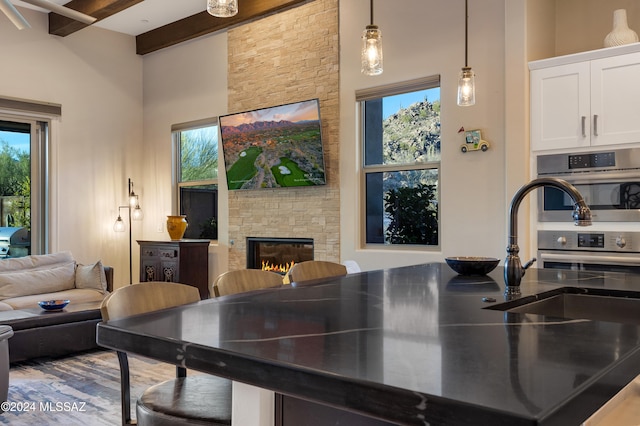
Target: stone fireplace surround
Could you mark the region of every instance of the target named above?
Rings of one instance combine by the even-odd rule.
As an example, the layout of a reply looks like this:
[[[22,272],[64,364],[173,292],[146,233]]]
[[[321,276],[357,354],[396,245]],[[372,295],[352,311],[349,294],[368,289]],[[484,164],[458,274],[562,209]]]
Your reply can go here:
[[[339,49],[338,0],[317,0],[231,29],[228,33],[228,112],[237,112],[315,98],[320,100],[323,145],[325,152],[325,167],[327,175],[327,185],[313,187],[235,191],[229,191],[229,269],[246,269],[246,237],[302,237],[314,239],[314,259],[340,262],[339,120]]]

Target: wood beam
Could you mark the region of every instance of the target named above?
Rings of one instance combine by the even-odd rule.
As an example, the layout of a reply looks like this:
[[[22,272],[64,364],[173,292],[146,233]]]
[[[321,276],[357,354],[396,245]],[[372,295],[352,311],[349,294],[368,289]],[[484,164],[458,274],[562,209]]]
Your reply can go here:
[[[144,0],[73,0],[63,5],[64,6],[97,18],[97,20],[101,20],[120,12]],[[60,36],[64,37],[82,29],[88,25],[54,13],[49,13],[49,34]]]
[[[216,18],[205,11],[136,36],[136,54],[143,55],[208,34],[255,20],[276,12],[304,4],[313,0],[238,0],[238,14],[229,18]]]

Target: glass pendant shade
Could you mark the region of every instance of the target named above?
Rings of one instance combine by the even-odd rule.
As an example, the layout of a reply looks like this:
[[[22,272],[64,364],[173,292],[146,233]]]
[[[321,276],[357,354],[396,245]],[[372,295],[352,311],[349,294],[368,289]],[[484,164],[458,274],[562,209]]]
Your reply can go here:
[[[213,16],[222,18],[231,17],[238,13],[238,0],[207,0],[207,12]]]
[[[458,85],[457,105],[462,106],[471,106],[475,104],[475,77],[474,73],[470,67],[463,67],[460,73]]]
[[[367,25],[366,29],[363,31],[362,38],[361,67],[362,73],[366,75],[378,75],[383,73],[382,35],[377,25]]]
[[[120,214],[114,224],[113,228],[115,232],[124,232],[125,230],[125,225],[123,220]]]
[[[142,220],[143,218],[143,213],[139,205],[136,205],[134,209],[132,211],[132,219],[135,220]]]

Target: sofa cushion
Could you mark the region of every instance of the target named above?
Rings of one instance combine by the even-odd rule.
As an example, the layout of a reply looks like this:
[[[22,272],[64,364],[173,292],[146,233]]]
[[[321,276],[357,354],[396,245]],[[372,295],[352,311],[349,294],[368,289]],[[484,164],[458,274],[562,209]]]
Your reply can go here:
[[[50,266],[58,264],[65,264],[74,261],[73,257],[69,251],[64,251],[58,253],[42,255],[32,255],[24,257],[4,259],[0,263],[0,273],[21,271],[28,270],[36,270],[50,267]]]
[[[5,311],[9,311],[13,310],[13,307],[10,305],[3,302],[0,302],[0,312]]]
[[[80,289],[83,288],[90,288],[103,291],[107,291],[107,281],[105,271],[100,260],[91,265],[85,265],[79,264],[76,266],[75,279],[75,287]]]
[[[14,309],[38,308],[38,302],[46,300],[70,300],[70,304],[76,304],[94,302],[101,302],[105,296],[102,291],[94,289],[72,289],[63,291],[29,295],[5,299],[1,303],[9,305]]]
[[[73,289],[75,285],[75,260],[62,264],[48,267],[44,269],[33,269],[24,271],[4,272],[0,273],[0,300],[15,297],[54,292]]]

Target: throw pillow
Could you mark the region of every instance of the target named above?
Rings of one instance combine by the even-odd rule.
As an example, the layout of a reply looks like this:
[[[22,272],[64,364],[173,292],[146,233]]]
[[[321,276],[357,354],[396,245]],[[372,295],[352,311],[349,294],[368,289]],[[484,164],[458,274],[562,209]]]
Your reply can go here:
[[[69,251],[62,251],[64,252],[42,255],[33,255],[17,258],[3,259],[0,263],[0,274],[7,272],[16,272],[28,270],[43,269],[54,265],[63,264],[74,261],[73,257]]]
[[[95,263],[90,265],[84,265],[78,264],[75,273],[75,288],[91,288],[99,290],[103,292],[107,290],[107,284],[106,275],[101,261],[100,260]]]
[[[0,273],[0,299],[37,294],[48,293],[72,289],[75,284],[75,262],[73,261],[65,264],[52,266],[46,269],[41,269],[11,272]]]

